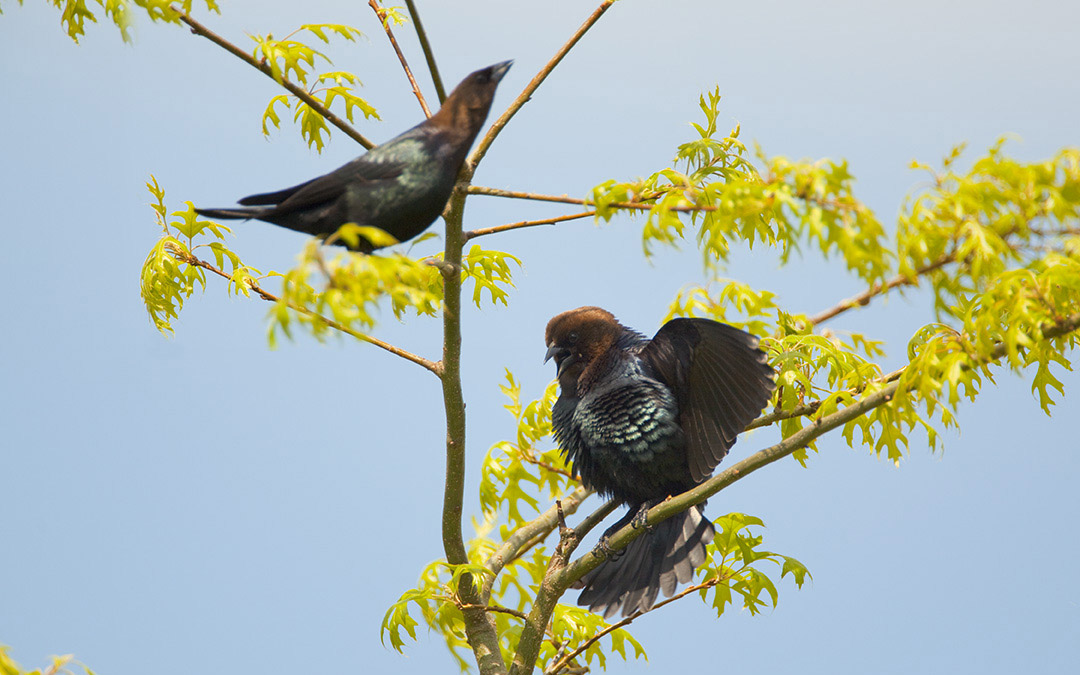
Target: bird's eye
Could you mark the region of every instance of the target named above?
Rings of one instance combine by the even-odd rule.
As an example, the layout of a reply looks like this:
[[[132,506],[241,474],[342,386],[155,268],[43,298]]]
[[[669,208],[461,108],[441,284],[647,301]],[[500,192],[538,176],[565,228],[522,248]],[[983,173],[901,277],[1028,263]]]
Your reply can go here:
[[[575,344],[578,340],[579,336],[577,332],[574,331],[569,333],[568,340],[571,344]]]

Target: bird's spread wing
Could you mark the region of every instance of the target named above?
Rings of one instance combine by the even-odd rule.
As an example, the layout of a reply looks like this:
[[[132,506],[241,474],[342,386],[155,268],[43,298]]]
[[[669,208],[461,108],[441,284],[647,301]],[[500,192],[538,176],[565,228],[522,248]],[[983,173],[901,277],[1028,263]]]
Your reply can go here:
[[[657,378],[673,390],[679,406],[679,421],[686,435],[689,466],[694,481],[706,479],[735,442],[737,436],[760,412],[767,402],[774,387],[772,369],[767,365],[765,355],[758,347],[758,338],[726,324],[705,319],[679,318],[666,323],[641,353],[641,358],[651,366]]]
[[[355,188],[366,183],[393,179],[401,175],[405,167],[405,162],[389,161],[368,161],[366,154],[332,172],[292,187],[274,192],[248,196],[238,201],[243,205],[276,205],[275,213],[281,214],[300,211],[319,206],[342,196],[347,188]]]

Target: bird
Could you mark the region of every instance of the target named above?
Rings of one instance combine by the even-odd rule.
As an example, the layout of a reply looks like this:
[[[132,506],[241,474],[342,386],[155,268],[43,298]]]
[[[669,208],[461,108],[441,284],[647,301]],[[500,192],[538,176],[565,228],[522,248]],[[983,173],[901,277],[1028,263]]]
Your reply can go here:
[[[400,242],[411,239],[427,229],[442,212],[451,195],[459,171],[490,110],[497,86],[512,64],[512,59],[470,73],[451,93],[437,112],[423,122],[329,173],[286,189],[248,196],[238,201],[243,207],[194,209],[201,216],[223,219],[257,219],[311,235],[330,235],[347,223],[379,228]],[[361,235],[357,243],[334,242],[363,253],[384,247]]]
[[[652,339],[623,325],[607,310],[587,305],[552,317],[545,330],[546,359],[555,361],[560,394],[552,409],[553,434],[573,472],[586,487],[629,507],[628,513],[606,531],[595,551],[607,560],[580,579],[578,604],[609,618],[621,609],[624,617],[652,608],[661,590],[667,598],[692,578],[694,569],[706,559],[706,545],[714,540],[715,530],[700,504],[650,527],[614,557],[608,556],[607,538],[629,522],[642,527],[649,508],[706,480],[734,444],[737,437],[768,403],[774,388],[774,374],[755,336],[724,323],[702,318],[676,318],[664,323]]]

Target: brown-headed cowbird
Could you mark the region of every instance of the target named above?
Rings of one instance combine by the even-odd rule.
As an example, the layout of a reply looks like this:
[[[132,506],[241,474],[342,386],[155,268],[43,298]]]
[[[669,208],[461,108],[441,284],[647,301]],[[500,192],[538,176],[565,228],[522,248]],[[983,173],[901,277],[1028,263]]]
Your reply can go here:
[[[598,307],[583,307],[554,316],[546,327],[547,360],[554,357],[561,391],[552,413],[554,435],[584,485],[631,507],[627,515],[606,531],[598,548],[605,549],[608,536],[629,522],[641,524],[647,509],[671,495],[682,493],[705,480],[735,442],[738,434],[759,414],[771,395],[774,375],[754,336],[728,325],[707,319],[679,318],[666,322],[651,340],[619,323],[611,313]],[[670,597],[678,584],[690,581],[695,567],[703,561],[715,531],[701,504],[659,523],[581,579],[579,603],[610,618],[622,607],[623,617],[652,607],[661,590]]]
[[[238,201],[247,208],[195,209],[198,214],[212,218],[264,220],[286,228],[313,235],[329,235],[347,223],[378,227],[400,241],[409,240],[424,231],[442,212],[451,194],[458,173],[489,112],[498,83],[513,63],[505,61],[474,72],[468,76],[453,90],[437,113],[425,121],[330,173],[280,191],[249,196]],[[379,247],[362,236],[354,250],[369,252]]]

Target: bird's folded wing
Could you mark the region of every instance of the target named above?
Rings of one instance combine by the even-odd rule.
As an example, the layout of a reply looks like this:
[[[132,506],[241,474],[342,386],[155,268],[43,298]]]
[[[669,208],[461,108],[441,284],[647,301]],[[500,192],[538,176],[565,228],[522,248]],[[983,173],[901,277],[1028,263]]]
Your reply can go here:
[[[278,191],[247,196],[239,200],[238,203],[245,206],[270,205],[276,205],[282,202],[295,193],[306,186],[318,180],[318,177],[300,184]]]
[[[734,443],[738,434],[755,419],[766,404],[774,387],[773,370],[766,364],[766,356],[758,347],[758,338],[729,325],[705,319],[681,318],[667,322],[641,353],[641,358],[651,366],[656,377],[672,389],[678,402],[680,423],[686,435],[689,465],[694,481],[701,481],[708,477]]]
[[[356,188],[370,182],[393,179],[401,175],[405,167],[404,163],[389,161],[377,162],[365,161],[365,155],[332,172],[289,188],[274,192],[251,195],[238,201],[243,205],[278,205],[274,212],[281,214],[313,208],[338,198],[349,188]]]

